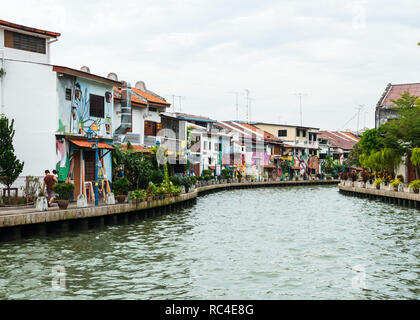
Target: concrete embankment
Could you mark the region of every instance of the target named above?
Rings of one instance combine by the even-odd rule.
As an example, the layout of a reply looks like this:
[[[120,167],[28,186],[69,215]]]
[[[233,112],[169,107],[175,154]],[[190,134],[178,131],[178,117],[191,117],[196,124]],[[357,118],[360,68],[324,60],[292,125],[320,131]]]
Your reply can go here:
[[[420,208],[420,195],[418,194],[406,192],[397,192],[392,190],[388,190],[380,189],[356,187],[339,184],[339,192],[346,195],[359,197],[363,198],[374,199],[380,200],[384,202],[413,208]]]
[[[176,211],[194,204],[196,200],[197,196],[213,192],[232,189],[254,188],[284,186],[324,185],[325,184],[338,184],[339,180],[305,180],[303,181],[278,181],[260,182],[217,184],[198,187],[192,192],[173,197],[157,200],[140,202],[135,204],[129,203],[110,205],[101,205],[97,207],[92,206],[85,208],[72,207],[65,210],[34,211],[23,210],[20,212],[16,210],[10,212],[6,211],[0,211],[0,240],[4,240],[17,239],[23,237],[35,235],[45,235],[51,233],[60,233],[75,230],[83,231],[96,227],[102,227],[106,225],[122,224],[137,220],[156,216]]]

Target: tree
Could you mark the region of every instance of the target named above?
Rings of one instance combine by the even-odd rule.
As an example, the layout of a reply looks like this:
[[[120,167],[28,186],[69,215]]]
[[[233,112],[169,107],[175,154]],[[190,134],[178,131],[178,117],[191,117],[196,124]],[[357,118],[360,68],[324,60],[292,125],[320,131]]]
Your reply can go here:
[[[14,124],[14,118],[9,125],[9,119],[2,114],[0,117],[0,182],[8,187],[9,190],[11,186],[18,177],[23,170],[24,162],[19,161],[14,153],[13,140],[15,132],[13,128]],[[9,197],[10,195],[10,189],[9,191]]]

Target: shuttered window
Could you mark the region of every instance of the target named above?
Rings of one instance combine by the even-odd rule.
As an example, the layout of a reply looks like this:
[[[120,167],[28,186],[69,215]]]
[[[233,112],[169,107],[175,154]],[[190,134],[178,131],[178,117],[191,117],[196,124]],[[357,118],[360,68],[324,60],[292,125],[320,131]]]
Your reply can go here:
[[[6,30],[5,32],[4,43],[6,47],[10,47],[16,49],[28,51],[45,54],[46,52],[46,39],[44,38],[34,36],[15,32],[10,31]]]
[[[103,118],[104,118],[104,96],[100,96],[92,94],[90,94],[90,116],[94,117]]]

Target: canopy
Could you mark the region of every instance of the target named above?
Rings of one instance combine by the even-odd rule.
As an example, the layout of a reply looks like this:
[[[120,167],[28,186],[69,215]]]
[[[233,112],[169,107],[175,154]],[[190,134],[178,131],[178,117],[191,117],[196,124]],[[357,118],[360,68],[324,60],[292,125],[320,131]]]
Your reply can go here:
[[[94,142],[90,141],[83,140],[69,139],[70,142],[80,147],[87,148],[91,149]],[[98,148],[101,149],[110,149],[110,150],[114,149],[113,147],[107,144],[102,142],[98,142]]]

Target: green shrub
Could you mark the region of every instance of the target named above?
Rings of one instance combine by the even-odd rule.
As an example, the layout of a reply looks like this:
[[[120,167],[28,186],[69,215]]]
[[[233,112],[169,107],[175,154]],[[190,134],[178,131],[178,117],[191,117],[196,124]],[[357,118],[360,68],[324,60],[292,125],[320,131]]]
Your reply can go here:
[[[203,175],[206,176],[210,176],[212,174],[212,170],[208,169],[204,169],[206,170],[203,170]]]
[[[374,185],[377,186],[381,184],[381,183],[385,183],[385,180],[381,178],[378,178],[374,181]]]
[[[182,190],[180,186],[174,186],[172,192],[175,194],[173,195],[177,195],[181,194]]]
[[[398,179],[393,179],[395,180],[392,180],[390,184],[392,188],[393,187],[399,187],[397,186],[403,183]]]
[[[137,199],[141,200],[141,201],[145,199],[147,194],[145,190],[136,190],[132,192],[129,199],[132,200]]]
[[[130,181],[125,177],[114,181],[112,185],[112,191],[113,191],[115,195],[126,195],[130,189],[132,185]]]
[[[164,174],[159,170],[153,170],[151,176],[151,181],[155,184],[159,184],[163,182],[164,178]]]
[[[69,200],[72,193],[73,193],[74,189],[74,185],[71,183],[57,183],[52,186],[53,190],[57,195],[58,193],[57,198],[59,200]]]
[[[413,180],[409,185],[410,188],[414,190],[416,189],[420,189],[420,180]]]
[[[183,179],[177,176],[171,176],[169,179],[172,183],[175,186],[179,186],[183,185]]]

